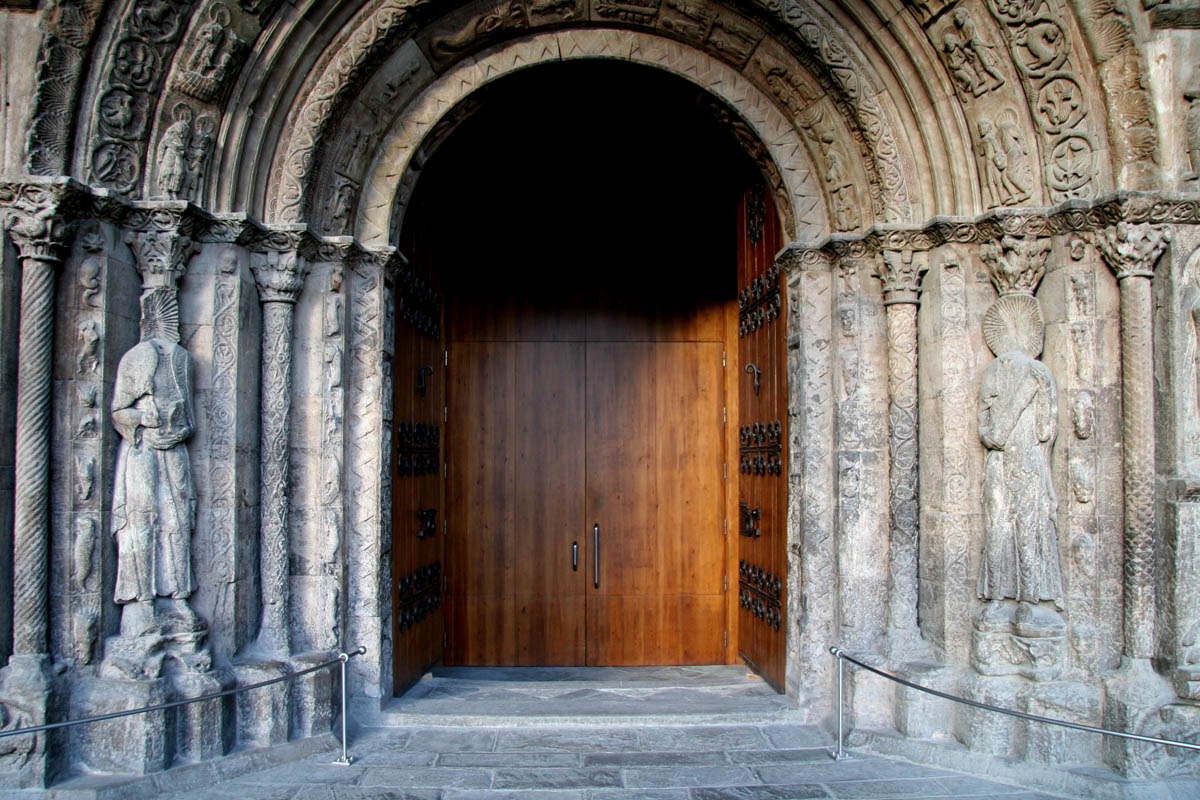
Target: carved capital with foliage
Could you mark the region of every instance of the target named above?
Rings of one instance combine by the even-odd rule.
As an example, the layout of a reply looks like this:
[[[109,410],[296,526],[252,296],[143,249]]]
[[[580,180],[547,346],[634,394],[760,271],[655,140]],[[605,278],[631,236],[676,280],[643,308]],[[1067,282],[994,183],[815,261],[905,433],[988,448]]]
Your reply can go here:
[[[265,303],[276,302],[294,304],[298,298],[303,286],[308,270],[307,260],[295,249],[276,250],[272,249],[265,252],[254,253],[251,258],[251,269],[258,289],[261,302]]]
[[[133,252],[144,290],[162,287],[176,288],[180,278],[186,271],[188,262],[198,249],[196,239],[212,220],[186,201],[134,202],[124,225],[125,231],[124,240]]]
[[[914,260],[913,250],[883,250],[880,255],[880,262],[876,274],[883,284],[883,297],[885,305],[900,304],[918,304],[920,297],[920,281],[927,269]]]
[[[72,181],[59,179],[53,180],[32,178],[0,180],[0,222],[13,240],[22,260],[31,259],[51,264],[56,266],[61,263],[69,246],[72,220],[84,203],[86,195],[82,187]]]
[[[1000,296],[1019,295],[1033,296],[1045,274],[1051,243],[1050,238],[1005,235],[997,242],[988,242],[981,245],[980,255],[988,270],[990,279]]]
[[[1135,224],[1121,222],[1116,225],[1096,231],[1096,244],[1105,262],[1120,281],[1128,277],[1153,277],[1156,264],[1171,239],[1171,230],[1165,226],[1145,223]]]

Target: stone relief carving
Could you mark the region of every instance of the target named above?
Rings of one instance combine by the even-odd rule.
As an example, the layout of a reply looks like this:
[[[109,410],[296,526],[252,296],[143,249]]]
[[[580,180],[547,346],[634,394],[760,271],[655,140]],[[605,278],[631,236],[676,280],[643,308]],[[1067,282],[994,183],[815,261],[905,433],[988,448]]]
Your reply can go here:
[[[1088,459],[1081,457],[1075,457],[1070,460],[1069,469],[1073,494],[1077,502],[1081,504],[1091,503],[1094,496],[1094,484],[1095,480],[1094,473],[1091,463]]]
[[[1005,110],[995,119],[980,119],[977,124],[977,154],[982,164],[983,181],[989,197],[988,207],[1017,204],[1028,200],[1031,195],[1032,178],[1029,154],[1014,111],[1010,108]]]
[[[528,27],[528,21],[525,13],[524,0],[501,0],[485,10],[480,14],[472,17],[440,35],[435,35],[430,44],[431,55],[440,62],[448,62],[481,44],[496,38],[508,30]]]
[[[215,129],[215,123],[209,115],[202,115],[193,121],[195,113],[187,104],[179,103],[174,110],[175,121],[166,129],[158,146],[157,196],[169,200],[188,199],[197,199],[202,188],[205,168]]]
[[[73,562],[73,574],[75,585],[79,592],[94,591],[94,556],[96,541],[96,522],[89,516],[80,516],[75,519],[74,532],[74,541],[72,550]]]
[[[219,98],[225,81],[233,75],[233,71],[246,48],[246,44],[233,29],[231,12],[224,3],[216,2],[207,8],[208,20],[196,33],[192,50],[186,62],[186,67],[173,73],[172,87],[202,101],[210,102]]]
[[[960,98],[965,101],[974,97],[979,97],[1003,85],[1004,79],[999,70],[999,60],[993,51],[993,46],[980,41],[974,22],[966,8],[957,8],[951,16],[951,22],[943,30],[940,53],[953,79]]]
[[[99,355],[98,351],[101,335],[98,324],[92,320],[86,320],[79,325],[79,347],[76,358],[76,365],[79,373],[95,372],[99,364]]]
[[[826,119],[826,112],[820,106],[809,109],[798,118],[805,136],[816,145],[824,161],[823,178],[828,192],[830,217],[834,230],[842,232],[856,229],[859,224],[859,208],[852,177],[847,160],[832,123]]]
[[[79,421],[75,429],[74,438],[79,439],[88,439],[93,438],[97,435],[98,417],[98,387],[92,384],[76,384],[76,395],[79,408]]]
[[[1045,174],[1051,202],[1074,198],[1091,198],[1095,193],[1095,146],[1086,125],[1086,102],[1081,88],[1082,84],[1071,61],[1071,43],[1064,27],[1063,12],[1055,0],[988,0],[988,7],[1006,35],[1011,55],[1024,83],[1034,120],[1042,139],[1042,149],[1045,156]]]
[[[104,249],[105,241],[98,225],[94,224],[85,229],[81,237],[81,242],[83,249],[88,255],[80,265],[78,272],[81,291],[80,304],[85,307],[99,308],[96,298],[100,292],[103,268],[100,255]]]
[[[1093,436],[1095,428],[1095,419],[1094,402],[1091,392],[1083,390],[1077,393],[1072,413],[1073,424],[1076,437],[1081,440],[1088,440]]]
[[[1182,345],[1183,384],[1180,388],[1180,395],[1187,407],[1181,415],[1184,425],[1183,435],[1189,472],[1200,475],[1200,258],[1194,252],[1187,262],[1188,269],[1184,276],[1184,284],[1180,296],[1180,318],[1183,326]]]
[[[130,6],[127,15],[120,22],[113,57],[101,89],[95,118],[99,121],[93,135],[88,166],[90,179],[122,196],[133,197],[138,190],[144,167],[148,119],[165,77],[165,67],[170,63],[192,4],[187,0],[139,0]]]
[[[91,499],[95,484],[95,474],[96,464],[93,456],[84,455],[75,457],[76,497],[81,502],[85,502]]]
[[[984,339],[996,357],[984,370],[979,403],[979,436],[986,449],[983,480],[984,542],[977,592],[985,604],[976,617],[971,663],[983,674],[1019,673],[1038,680],[1056,677],[1065,662],[1065,625],[1059,611],[1065,607],[1057,528],[1057,499],[1051,475],[1051,453],[1056,436],[1058,415],[1056,382],[1048,367],[1037,359],[1043,349],[1043,318],[1034,292],[1044,273],[1051,240],[1005,237],[998,243],[982,247],[981,252],[1000,297],[984,314]]]

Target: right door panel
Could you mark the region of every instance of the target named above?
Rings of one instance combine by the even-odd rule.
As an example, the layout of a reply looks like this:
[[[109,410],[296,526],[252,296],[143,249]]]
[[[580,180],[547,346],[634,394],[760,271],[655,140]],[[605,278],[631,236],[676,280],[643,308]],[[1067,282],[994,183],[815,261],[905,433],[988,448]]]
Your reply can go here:
[[[758,186],[745,191],[739,209],[738,285],[739,321],[738,370],[739,498],[738,521],[738,641],[740,656],[778,690],[782,691],[786,642],[786,605],[783,601],[786,584],[787,391],[785,350],[786,308],[784,289],[774,258],[782,239],[770,195]]]

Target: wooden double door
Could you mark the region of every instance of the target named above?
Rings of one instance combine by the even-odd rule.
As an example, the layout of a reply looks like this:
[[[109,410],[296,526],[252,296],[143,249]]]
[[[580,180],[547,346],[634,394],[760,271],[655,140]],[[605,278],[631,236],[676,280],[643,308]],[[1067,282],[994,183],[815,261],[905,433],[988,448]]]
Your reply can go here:
[[[723,461],[723,342],[676,338],[611,340],[613,331],[584,317],[566,324],[578,338],[563,340],[506,340],[484,335],[448,343],[447,499],[448,519],[447,663],[470,665],[616,665],[717,663],[725,660],[725,571]]]

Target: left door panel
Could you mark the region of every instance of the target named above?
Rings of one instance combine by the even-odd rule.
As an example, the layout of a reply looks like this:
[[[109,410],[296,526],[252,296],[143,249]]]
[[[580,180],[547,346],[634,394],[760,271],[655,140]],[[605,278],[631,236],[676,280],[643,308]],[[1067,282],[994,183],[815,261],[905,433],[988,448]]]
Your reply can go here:
[[[461,665],[576,665],[584,663],[587,554],[584,513],[585,460],[584,441],[584,344],[579,342],[452,341],[448,374],[449,440],[446,447],[456,463],[449,463],[447,556],[454,569],[448,574],[447,623],[450,629],[447,663]]]

